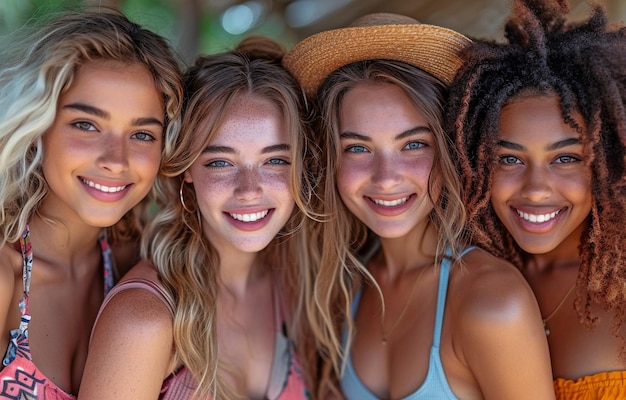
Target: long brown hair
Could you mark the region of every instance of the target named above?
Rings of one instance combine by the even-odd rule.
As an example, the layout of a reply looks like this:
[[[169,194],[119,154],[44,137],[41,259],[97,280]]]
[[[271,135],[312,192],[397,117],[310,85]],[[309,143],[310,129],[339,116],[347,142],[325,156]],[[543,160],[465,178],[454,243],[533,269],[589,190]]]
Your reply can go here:
[[[350,309],[355,290],[362,280],[374,280],[359,260],[359,253],[368,249],[372,235],[365,224],[352,214],[340,198],[336,178],[341,151],[339,144],[339,114],[343,100],[347,92],[356,85],[364,83],[390,83],[401,88],[416,108],[422,112],[434,137],[435,158],[429,181],[429,195],[434,206],[429,218],[439,234],[436,256],[440,260],[448,247],[456,256],[464,243],[465,229],[465,211],[461,201],[460,182],[455,167],[451,142],[443,127],[443,114],[448,92],[446,86],[436,78],[414,66],[399,61],[374,59],[352,63],[338,69],[326,78],[318,93],[318,107],[320,111],[320,126],[317,132],[323,152],[321,166],[321,183],[318,189],[321,213],[327,218],[318,228],[319,245],[322,249],[318,260],[313,264],[318,265],[315,299],[321,310],[328,310],[328,314],[321,314],[326,319],[318,323],[319,327],[332,326],[329,322],[333,322],[335,330],[324,332],[321,346],[327,373],[341,374],[342,365],[345,360],[346,349],[350,347],[353,326],[350,317]],[[340,329],[347,324],[348,340],[346,347],[342,346]],[[331,377],[327,381],[333,391]],[[437,198],[433,198],[433,193],[440,193]]]
[[[199,156],[217,132],[234,100],[240,96],[251,94],[271,101],[278,106],[282,113],[291,144],[291,187],[297,207],[286,225],[261,256],[272,257],[271,264],[276,270],[279,288],[285,293],[290,315],[289,336],[299,338],[302,309],[311,292],[311,284],[307,281],[308,259],[306,252],[295,251],[306,243],[306,230],[300,229],[306,216],[310,192],[310,185],[304,162],[308,146],[304,120],[304,97],[292,76],[279,64],[284,50],[270,39],[254,37],[244,40],[235,50],[199,57],[184,75],[185,91],[181,140],[176,145],[177,150],[165,164],[167,178],[159,181],[158,188],[160,208],[146,229],[142,245],[142,256],[156,266],[161,279],[175,305],[173,328],[177,362],[184,365],[191,373],[198,384],[195,396],[199,398],[234,398],[240,396],[217,379],[218,368],[225,367],[219,360],[216,324],[217,287],[220,262],[218,254],[204,234],[200,224],[198,205],[193,188],[182,181],[184,173]],[[309,385],[314,380],[307,375]],[[184,206],[179,197],[184,198]]]

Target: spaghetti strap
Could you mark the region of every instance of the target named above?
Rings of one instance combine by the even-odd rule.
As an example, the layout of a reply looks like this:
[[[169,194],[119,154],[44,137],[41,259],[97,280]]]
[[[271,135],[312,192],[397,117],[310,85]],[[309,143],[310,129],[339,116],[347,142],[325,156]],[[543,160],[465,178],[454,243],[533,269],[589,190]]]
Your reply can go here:
[[[447,293],[450,265],[451,265],[450,258],[450,251],[447,250],[442,260],[440,267],[440,273],[438,289],[435,327],[433,337],[433,346],[439,349],[445,306],[445,301]]]
[[[103,230],[101,234],[98,239],[99,244],[101,249],[103,261],[104,277],[104,295],[106,296],[111,289],[112,289],[114,285],[113,262],[112,256],[112,252],[108,242],[106,238],[106,230]]]
[[[439,347],[443,321],[449,279],[449,275],[452,262],[452,252],[447,248],[441,263],[439,285],[438,290],[435,329],[433,339],[433,345],[438,348]],[[475,246],[469,246],[460,253],[459,258],[464,256],[475,248]]]

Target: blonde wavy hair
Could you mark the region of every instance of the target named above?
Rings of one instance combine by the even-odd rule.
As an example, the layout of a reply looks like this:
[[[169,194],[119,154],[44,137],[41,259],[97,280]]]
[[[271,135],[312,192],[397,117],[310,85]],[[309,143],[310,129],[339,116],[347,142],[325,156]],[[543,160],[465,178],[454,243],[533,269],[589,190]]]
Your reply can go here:
[[[291,145],[291,187],[297,207],[285,227],[259,256],[266,258],[277,274],[279,290],[285,292],[290,318],[288,329],[290,338],[301,337],[302,309],[311,292],[311,283],[307,276],[309,257],[306,250],[307,234],[302,225],[307,218],[311,178],[304,163],[310,150],[304,117],[305,102],[304,96],[293,78],[280,64],[284,50],[268,38],[254,37],[245,40],[233,51],[199,57],[184,76],[186,94],[183,113],[182,134],[172,158],[168,160],[166,173],[168,177],[159,181],[159,210],[147,226],[142,243],[142,257],[156,265],[161,280],[175,306],[173,329],[176,361],[190,371],[197,384],[195,398],[230,398],[242,397],[217,379],[218,369],[229,367],[219,360],[216,324],[216,304],[220,262],[217,252],[204,235],[201,227],[197,201],[192,185],[182,183],[184,174],[211,141],[224,121],[225,115],[235,99],[248,94],[272,101],[281,110]],[[193,212],[186,211],[179,198],[181,183],[185,207]],[[307,375],[308,384],[313,384],[314,377]]]
[[[370,251],[376,238],[361,221],[352,214],[342,201],[338,191],[336,177],[341,157],[339,115],[343,100],[350,89],[359,84],[368,83],[387,83],[395,85],[402,89],[416,108],[422,112],[435,139],[435,159],[429,179],[429,195],[434,206],[429,217],[439,234],[435,259],[440,260],[447,248],[451,249],[453,257],[457,258],[460,248],[466,243],[465,210],[462,202],[460,181],[453,160],[453,149],[450,136],[443,130],[443,116],[445,103],[447,99],[447,89],[442,82],[420,69],[399,61],[377,59],[352,63],[338,69],[327,78],[319,90],[317,101],[320,114],[319,141],[323,150],[322,171],[319,197],[321,209],[319,213],[325,216],[326,221],[318,226],[316,232],[321,253],[314,263],[318,267],[314,297],[322,319],[317,324],[318,335],[323,339],[318,345],[322,351],[324,384],[330,385],[327,389],[336,390],[337,376],[341,375],[347,349],[350,345],[353,328],[350,312],[354,293],[364,279],[374,280],[362,264],[359,255]],[[348,344],[342,349],[341,331],[345,325],[348,330]],[[333,326],[333,331],[324,329]]]
[[[76,73],[84,63],[103,60],[112,60],[129,64],[141,64],[149,70],[163,99],[165,106],[166,127],[162,155],[166,159],[173,149],[173,144],[179,129],[182,100],[182,87],[180,66],[177,59],[164,38],[130,21],[118,11],[106,9],[68,13],[35,28],[25,28],[4,39],[0,51],[0,245],[16,241],[48,192],[48,186],[42,173],[42,160],[45,150],[42,144],[42,138],[54,121],[59,97],[71,86]],[[113,239],[131,237],[140,233],[132,209],[110,232]]]

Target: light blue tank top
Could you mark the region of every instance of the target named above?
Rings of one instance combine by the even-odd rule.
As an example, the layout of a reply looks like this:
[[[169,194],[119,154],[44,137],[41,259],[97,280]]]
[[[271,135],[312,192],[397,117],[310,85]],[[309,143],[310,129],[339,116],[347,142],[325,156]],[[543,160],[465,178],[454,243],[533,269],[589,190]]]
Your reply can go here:
[[[400,400],[458,400],[450,388],[444,372],[440,357],[439,349],[450,267],[450,252],[446,250],[446,257],[441,261],[437,301],[436,316],[434,328],[433,341],[430,352],[429,366],[426,378],[419,389]],[[378,400],[359,379],[353,367],[350,354],[347,353],[347,363],[344,374],[341,380],[341,389],[348,400]],[[354,319],[361,295],[361,289],[355,295],[351,312]],[[469,247],[462,252],[461,256],[473,249],[475,247]],[[347,329],[343,336],[344,347],[347,340]]]

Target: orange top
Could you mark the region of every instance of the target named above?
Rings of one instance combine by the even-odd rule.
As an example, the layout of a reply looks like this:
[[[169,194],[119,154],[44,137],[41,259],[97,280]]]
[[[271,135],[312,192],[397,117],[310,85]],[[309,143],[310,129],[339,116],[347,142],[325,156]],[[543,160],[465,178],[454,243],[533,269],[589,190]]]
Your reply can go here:
[[[626,371],[613,371],[611,372],[603,372],[593,375],[580,378],[575,381],[563,379],[558,379],[554,381],[555,394],[557,400],[607,400],[626,399]]]

